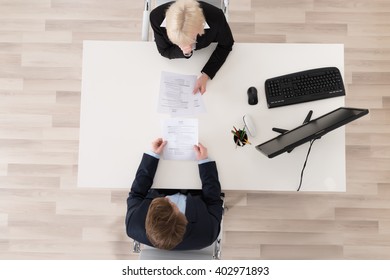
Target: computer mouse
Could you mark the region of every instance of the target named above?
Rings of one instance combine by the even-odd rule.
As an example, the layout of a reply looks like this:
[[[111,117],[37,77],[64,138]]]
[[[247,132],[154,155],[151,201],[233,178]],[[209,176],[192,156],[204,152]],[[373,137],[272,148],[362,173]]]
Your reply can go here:
[[[249,87],[247,91],[248,99],[248,103],[251,105],[256,105],[258,102],[257,89],[254,87]]]

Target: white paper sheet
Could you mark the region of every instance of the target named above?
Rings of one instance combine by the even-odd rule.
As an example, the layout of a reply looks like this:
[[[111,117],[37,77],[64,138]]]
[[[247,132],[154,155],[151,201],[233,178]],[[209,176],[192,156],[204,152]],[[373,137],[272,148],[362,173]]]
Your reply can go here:
[[[171,119],[167,119],[162,121],[163,133],[163,139],[167,141],[167,144],[164,149],[163,154],[163,158],[167,160],[195,160],[194,145],[198,145],[198,120],[185,118],[183,119],[173,118]]]
[[[206,112],[206,109],[202,99],[201,93],[193,94],[193,90],[197,79],[196,75],[185,75],[162,71],[161,75],[159,100],[158,105],[158,112],[171,114],[173,116],[178,116],[193,115]]]

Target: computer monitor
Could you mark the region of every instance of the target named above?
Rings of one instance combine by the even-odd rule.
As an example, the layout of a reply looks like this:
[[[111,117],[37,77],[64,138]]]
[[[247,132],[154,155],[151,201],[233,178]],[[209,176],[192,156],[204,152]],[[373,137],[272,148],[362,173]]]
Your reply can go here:
[[[296,147],[311,140],[319,138],[327,133],[369,113],[368,109],[364,109],[341,107],[337,109],[310,121],[294,129],[288,131],[270,140],[256,146],[256,149],[268,157],[272,158],[285,152],[290,151]]]

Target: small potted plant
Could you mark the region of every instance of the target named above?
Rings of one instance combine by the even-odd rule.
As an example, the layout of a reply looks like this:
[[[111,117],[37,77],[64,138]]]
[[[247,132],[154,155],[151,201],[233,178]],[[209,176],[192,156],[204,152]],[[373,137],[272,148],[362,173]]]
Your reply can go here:
[[[236,145],[236,147],[239,146],[243,147],[244,146],[247,144],[251,144],[248,140],[248,136],[245,130],[245,127],[242,129],[237,130],[233,125],[233,130],[231,130],[231,131],[233,135],[233,139]]]

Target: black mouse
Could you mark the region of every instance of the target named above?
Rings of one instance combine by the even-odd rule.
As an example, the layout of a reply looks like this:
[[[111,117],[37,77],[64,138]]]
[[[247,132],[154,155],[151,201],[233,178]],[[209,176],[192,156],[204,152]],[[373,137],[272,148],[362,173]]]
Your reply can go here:
[[[257,89],[254,87],[249,87],[247,91],[248,99],[248,103],[251,105],[256,105],[258,102]]]

